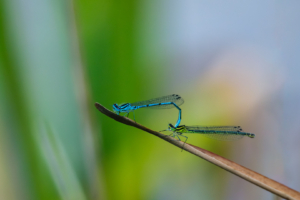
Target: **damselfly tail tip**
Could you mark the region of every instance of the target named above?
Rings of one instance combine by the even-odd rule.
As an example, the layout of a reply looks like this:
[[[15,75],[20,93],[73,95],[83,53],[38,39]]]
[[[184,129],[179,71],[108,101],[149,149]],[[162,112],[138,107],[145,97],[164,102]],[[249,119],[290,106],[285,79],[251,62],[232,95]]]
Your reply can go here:
[[[176,128],[170,123],[169,122],[169,127],[174,128]]]
[[[251,133],[248,135],[250,138],[254,138],[255,136],[256,135]]]

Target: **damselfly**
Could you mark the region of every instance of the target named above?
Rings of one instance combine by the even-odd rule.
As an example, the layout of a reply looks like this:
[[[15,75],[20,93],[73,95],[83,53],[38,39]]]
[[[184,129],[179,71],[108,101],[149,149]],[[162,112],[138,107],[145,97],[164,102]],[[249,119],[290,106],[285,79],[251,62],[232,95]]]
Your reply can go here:
[[[244,132],[243,131],[240,126],[187,126],[183,125],[176,127],[175,127],[171,124],[169,124],[169,126],[167,130],[162,130],[165,131],[172,131],[172,137],[176,137],[180,140],[179,136],[185,137],[187,141],[188,137],[184,135],[181,134],[185,133],[189,133],[202,134],[202,135],[212,139],[227,141],[231,141],[240,139],[246,136],[250,138],[254,138],[255,134]]]
[[[151,108],[166,109],[170,108],[175,107],[179,110],[179,116],[177,122],[174,127],[176,127],[180,124],[181,120],[181,109],[177,106],[179,106],[184,103],[184,101],[180,96],[176,94],[172,94],[172,95],[165,96],[157,98],[144,101],[141,101],[133,103],[126,103],[118,105],[119,104],[113,104],[113,109],[118,115],[121,113],[125,113],[126,116],[126,113],[128,117],[129,113],[129,112],[133,112],[133,116],[134,114],[134,110],[141,108]],[[134,115],[134,119],[135,121],[135,117]]]

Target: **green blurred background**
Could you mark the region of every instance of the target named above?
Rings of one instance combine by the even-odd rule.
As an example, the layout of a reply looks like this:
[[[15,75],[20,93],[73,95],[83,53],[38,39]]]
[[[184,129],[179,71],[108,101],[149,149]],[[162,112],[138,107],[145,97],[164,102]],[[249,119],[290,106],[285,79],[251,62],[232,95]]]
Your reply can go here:
[[[230,142],[216,141],[190,134],[188,142],[218,154],[300,191],[299,155],[300,127],[298,123],[300,82],[298,81],[300,44],[299,37],[299,3],[261,1],[237,2],[231,0],[227,2],[215,1],[151,1],[147,0],[125,1],[94,1],[2,0],[0,4],[0,199],[106,199],[110,200],[127,199],[187,199],[272,199],[273,195],[207,162],[185,152],[151,135],[108,118],[96,110],[93,103],[98,102],[110,109],[112,104],[145,100],[175,93],[184,97],[182,125],[241,125],[246,132],[256,133],[256,138]],[[154,130],[165,130],[168,123],[175,123],[178,113],[177,109],[163,110],[142,109],[135,112],[138,122]]]

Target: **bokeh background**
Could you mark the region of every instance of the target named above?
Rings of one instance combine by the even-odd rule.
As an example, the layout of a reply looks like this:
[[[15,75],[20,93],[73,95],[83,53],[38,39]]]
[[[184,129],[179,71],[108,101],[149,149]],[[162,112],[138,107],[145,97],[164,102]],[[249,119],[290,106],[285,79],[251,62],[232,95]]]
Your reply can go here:
[[[257,134],[255,139],[245,138],[239,141],[229,142],[210,140],[198,135],[190,135],[187,142],[216,153],[299,191],[300,187],[300,114],[300,25],[300,1],[239,1],[161,0],[96,1],[2,0],[0,4],[0,199],[74,199],[78,200],[91,199],[117,200],[122,199],[174,200],[211,199],[275,199],[273,195],[209,163],[179,149],[149,134],[107,118],[95,109],[94,103],[98,102],[111,109],[111,104],[145,100],[175,93],[184,97],[182,125],[240,125],[245,131]],[[178,113],[176,109],[155,110],[141,109],[135,112],[137,121],[154,130],[165,130],[168,123],[175,123]]]

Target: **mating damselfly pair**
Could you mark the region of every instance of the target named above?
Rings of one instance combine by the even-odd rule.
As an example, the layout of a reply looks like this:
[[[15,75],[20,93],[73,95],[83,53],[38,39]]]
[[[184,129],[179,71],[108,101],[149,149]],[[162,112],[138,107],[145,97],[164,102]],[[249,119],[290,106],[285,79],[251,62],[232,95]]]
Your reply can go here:
[[[240,126],[190,126],[180,125],[182,113],[179,107],[181,105],[185,102],[180,96],[176,94],[171,95],[165,96],[158,98],[132,103],[126,103],[118,105],[119,104],[113,104],[113,109],[117,114],[124,113],[128,116],[130,112],[133,112],[134,118],[135,119],[134,111],[140,108],[156,108],[160,109],[171,108],[175,107],[179,110],[179,114],[178,119],[175,125],[169,124],[168,129],[162,131],[172,131],[172,137],[176,138],[176,137],[180,140],[179,136],[185,137],[187,141],[187,136],[181,134],[188,133],[201,134],[209,138],[220,140],[229,141],[241,139],[245,136],[252,138],[254,138],[255,134],[244,132],[243,131]]]

